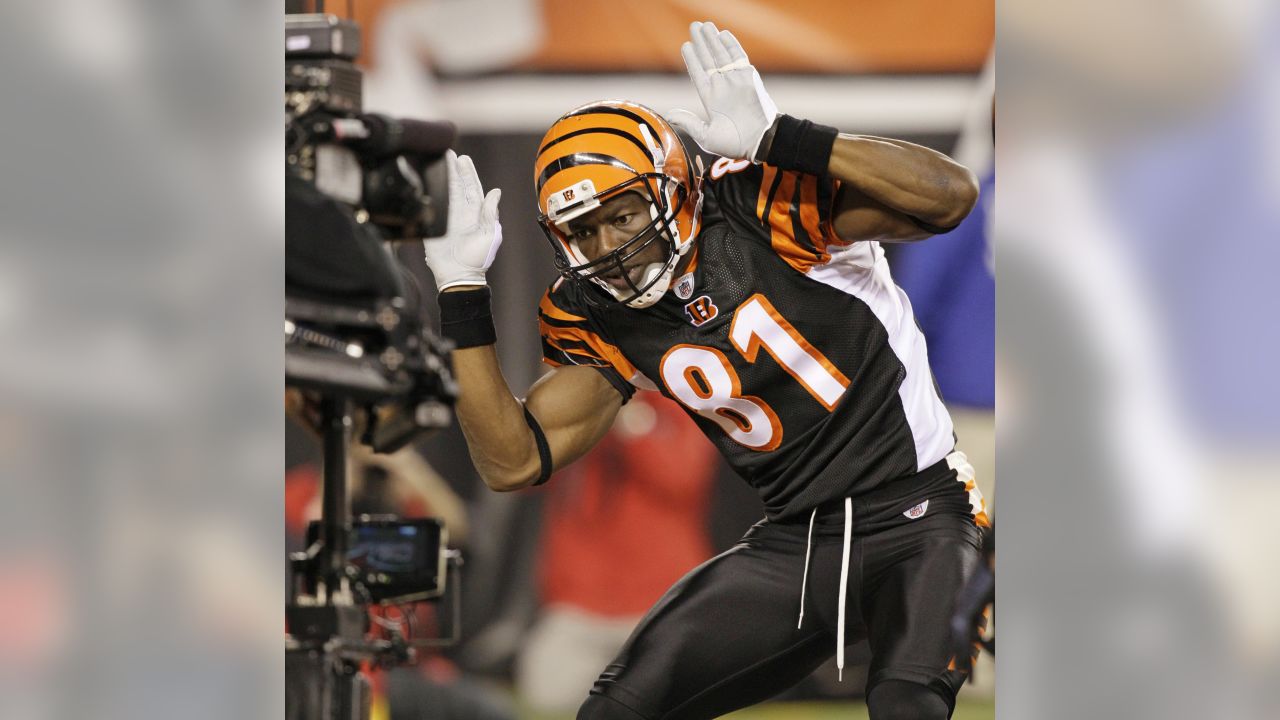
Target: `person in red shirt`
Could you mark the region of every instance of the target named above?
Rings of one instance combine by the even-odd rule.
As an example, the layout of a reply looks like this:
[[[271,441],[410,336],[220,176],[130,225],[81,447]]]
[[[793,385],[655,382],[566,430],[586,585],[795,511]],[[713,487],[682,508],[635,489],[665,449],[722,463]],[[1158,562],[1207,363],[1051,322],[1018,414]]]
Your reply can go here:
[[[547,491],[539,572],[540,599],[544,609],[517,657],[516,688],[533,709],[543,712],[572,712],[586,696],[601,668],[614,656],[642,616],[676,580],[712,555],[707,516],[718,463],[716,450],[681,409],[655,392],[639,392],[622,410],[609,433],[586,457],[557,474]]]

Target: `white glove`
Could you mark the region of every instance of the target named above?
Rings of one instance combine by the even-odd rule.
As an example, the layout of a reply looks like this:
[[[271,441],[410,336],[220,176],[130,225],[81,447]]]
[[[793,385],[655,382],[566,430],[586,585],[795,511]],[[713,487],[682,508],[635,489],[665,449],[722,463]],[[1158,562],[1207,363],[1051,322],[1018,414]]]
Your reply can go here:
[[[485,273],[493,262],[502,241],[502,233],[497,209],[502,190],[494,188],[485,194],[471,159],[449,150],[446,154],[449,193],[448,224],[444,237],[424,240],[426,264],[432,271],[438,290],[456,286],[473,285],[482,286],[486,284]]]
[[[667,116],[668,121],[687,132],[704,150],[729,158],[756,161],[755,154],[764,134],[772,125],[779,111],[764,88],[759,75],[736,38],[729,31],[718,31],[714,24],[694,22],[690,27],[691,41],[682,45],[681,52],[690,77],[709,119],[705,119],[689,111],[673,109]]]

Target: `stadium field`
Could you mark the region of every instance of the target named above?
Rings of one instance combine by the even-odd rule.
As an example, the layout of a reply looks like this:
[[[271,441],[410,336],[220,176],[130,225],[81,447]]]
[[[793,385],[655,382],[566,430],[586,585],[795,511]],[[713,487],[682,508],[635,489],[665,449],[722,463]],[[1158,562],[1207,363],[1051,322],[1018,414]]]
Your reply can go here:
[[[858,702],[775,702],[752,707],[724,716],[733,720],[866,720],[868,716],[865,704]],[[961,698],[951,720],[995,720],[994,700],[976,700]],[[527,720],[571,720],[571,715],[561,716],[535,713],[522,708],[519,716]]]
[[[865,720],[868,716],[866,706],[861,703],[826,702],[820,703],[792,703],[780,702],[766,704],[742,710],[724,717],[734,720]],[[995,714],[993,700],[967,700],[961,699],[951,720],[994,720]]]

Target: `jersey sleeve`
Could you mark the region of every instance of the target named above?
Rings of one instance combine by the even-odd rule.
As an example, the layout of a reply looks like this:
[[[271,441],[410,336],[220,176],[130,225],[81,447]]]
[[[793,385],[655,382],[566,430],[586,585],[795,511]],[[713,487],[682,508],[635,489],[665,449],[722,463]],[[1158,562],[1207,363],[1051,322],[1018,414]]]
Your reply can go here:
[[[638,372],[615,346],[604,339],[591,324],[585,312],[578,311],[568,294],[557,291],[562,283],[558,282],[545,292],[539,304],[538,318],[544,362],[554,367],[573,365],[588,367],[598,370],[622,396],[624,405],[636,391],[629,380]]]
[[[836,235],[833,228],[834,204],[841,183],[834,178],[781,170],[771,165],[739,165],[742,161],[725,164],[718,160],[712,167],[707,179],[721,212],[740,231],[767,244],[785,261],[802,273],[814,266],[826,264],[831,258],[831,251],[847,244]]]

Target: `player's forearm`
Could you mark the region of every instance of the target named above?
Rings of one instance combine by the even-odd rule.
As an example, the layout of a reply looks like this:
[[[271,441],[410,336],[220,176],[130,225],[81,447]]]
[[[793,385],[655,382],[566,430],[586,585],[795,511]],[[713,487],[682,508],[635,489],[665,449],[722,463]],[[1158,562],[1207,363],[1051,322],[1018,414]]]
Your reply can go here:
[[[955,226],[968,215],[978,198],[978,182],[971,171],[942,154],[927,148],[903,141],[876,137],[840,134],[832,149],[828,170],[831,176],[855,187],[861,192],[891,208],[931,225],[946,228]]]
[[[523,405],[512,394],[502,374],[494,344],[456,350],[453,354],[454,375],[459,385],[459,398],[455,409],[475,467],[486,485],[495,491],[510,491],[530,485],[539,477],[541,467],[536,443],[525,419]]]

